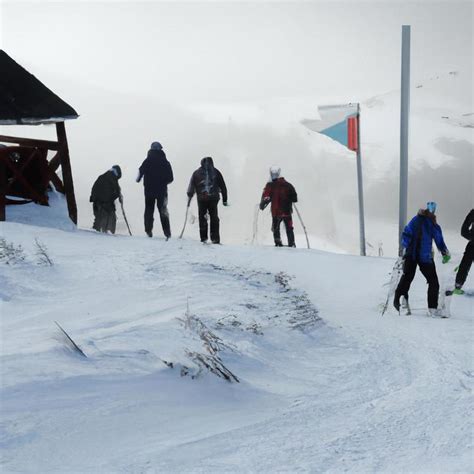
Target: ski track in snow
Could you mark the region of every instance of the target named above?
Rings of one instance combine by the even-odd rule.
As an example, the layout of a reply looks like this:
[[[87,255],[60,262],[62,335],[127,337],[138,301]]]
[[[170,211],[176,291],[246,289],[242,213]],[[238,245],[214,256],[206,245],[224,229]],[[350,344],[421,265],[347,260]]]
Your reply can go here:
[[[2,472],[129,472],[473,472],[472,390],[474,386],[472,335],[473,298],[467,296],[452,299],[452,320],[429,319],[416,309],[412,317],[397,317],[390,311],[381,318],[379,306],[384,300],[392,259],[364,258],[297,249],[251,247],[204,246],[195,241],[110,237],[83,231],[71,232],[2,222],[3,238],[25,247],[26,261],[13,266],[0,263],[2,344],[1,361],[2,384],[0,438]],[[208,373],[197,378],[181,377],[179,367],[192,365],[184,349],[203,351],[202,340],[182,324],[188,309],[230,348],[219,353],[223,362],[242,382],[231,384]],[[46,244],[54,265],[50,267],[37,266],[34,255],[34,236]],[[426,284],[418,273],[411,291],[413,308],[425,306]],[[53,322],[58,321],[87,355],[87,360],[68,349]],[[293,328],[292,318],[309,314],[315,319],[303,330]],[[474,284],[471,274],[465,286],[469,290]],[[167,368],[162,359],[176,364],[174,369]]]

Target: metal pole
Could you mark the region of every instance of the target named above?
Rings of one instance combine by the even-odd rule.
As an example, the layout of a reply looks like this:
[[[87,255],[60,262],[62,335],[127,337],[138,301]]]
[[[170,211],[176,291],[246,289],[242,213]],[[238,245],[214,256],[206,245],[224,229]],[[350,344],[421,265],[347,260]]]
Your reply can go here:
[[[363,185],[362,170],[361,154],[360,137],[360,106],[358,103],[357,108],[357,170],[358,190],[359,212],[360,241],[360,256],[366,256],[365,224],[364,213]]]
[[[411,25],[403,25],[402,28],[401,87],[401,105],[400,128],[400,179],[399,202],[399,255],[402,255],[401,236],[407,221],[407,206],[408,184],[408,150],[409,128],[410,89],[410,43]]]

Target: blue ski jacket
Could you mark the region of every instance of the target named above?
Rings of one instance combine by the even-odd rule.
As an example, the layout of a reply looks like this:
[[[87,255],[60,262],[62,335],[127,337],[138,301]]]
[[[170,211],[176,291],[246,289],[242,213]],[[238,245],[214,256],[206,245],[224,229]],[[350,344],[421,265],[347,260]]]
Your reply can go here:
[[[433,261],[432,245],[433,239],[439,251],[444,255],[449,253],[443,238],[441,227],[436,222],[436,217],[427,210],[420,210],[418,214],[411,220],[405,228],[402,234],[402,245],[406,250],[405,256],[422,263],[428,263]]]

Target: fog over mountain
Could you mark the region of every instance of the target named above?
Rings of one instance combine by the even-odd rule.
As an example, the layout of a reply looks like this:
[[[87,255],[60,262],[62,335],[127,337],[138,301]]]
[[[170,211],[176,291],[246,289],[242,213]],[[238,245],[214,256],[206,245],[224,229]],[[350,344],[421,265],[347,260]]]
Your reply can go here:
[[[375,250],[381,242],[387,254],[396,250],[398,218],[399,82],[401,23],[412,24],[412,80],[410,140],[409,216],[428,200],[439,201],[439,220],[452,239],[448,246],[462,247],[457,235],[463,217],[473,205],[473,149],[472,4],[465,3],[374,5],[369,9],[354,2],[343,7],[320,2],[313,4],[225,4],[103,3],[15,4],[8,1],[1,6],[2,48],[77,109],[81,118],[67,124],[79,211],[79,226],[90,227],[92,216],[88,193],[96,177],[115,163],[123,169],[122,185],[128,217],[135,233],[143,233],[143,188],[133,181],[152,140],[160,140],[174,168],[175,180],[169,188],[172,233],[177,236],[183,224],[188,180],[203,156],[212,156],[228,182],[230,207],[221,211],[222,242],[271,242],[269,214],[260,214],[255,237],[255,210],[271,164],[281,166],[283,175],[297,187],[299,207],[315,247],[358,253],[357,189],[354,153],[311,130],[311,121],[318,118],[316,106],[329,103],[360,101],[362,113],[361,123],[367,238]],[[23,136],[54,136],[54,128],[3,127],[1,133]],[[197,224],[190,225],[186,235],[198,238]],[[303,247],[302,229],[296,222],[297,244]],[[38,36],[36,25],[47,25]],[[119,232],[126,232],[124,224],[119,222]],[[349,31],[352,41],[344,40]]]

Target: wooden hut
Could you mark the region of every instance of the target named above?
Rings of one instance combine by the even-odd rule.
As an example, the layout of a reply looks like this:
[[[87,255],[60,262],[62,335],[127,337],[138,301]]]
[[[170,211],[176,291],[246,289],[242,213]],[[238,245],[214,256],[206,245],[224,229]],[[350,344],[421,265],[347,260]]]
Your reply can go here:
[[[0,135],[0,188],[0,221],[6,220],[6,205],[21,204],[31,202],[48,205],[48,191],[51,185],[66,196],[69,215],[72,221],[77,225],[77,211],[66,131],[64,121],[78,118],[77,112],[36,78],[16,62],[4,51],[0,49],[0,125],[28,125],[55,124],[57,141],[53,141]],[[56,174],[61,166],[62,179]],[[49,152],[54,154],[48,158]]]

